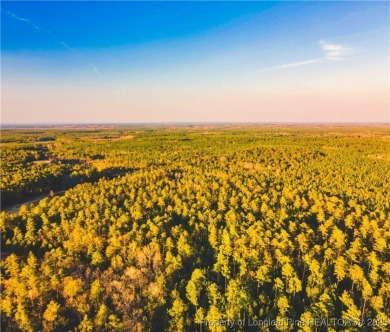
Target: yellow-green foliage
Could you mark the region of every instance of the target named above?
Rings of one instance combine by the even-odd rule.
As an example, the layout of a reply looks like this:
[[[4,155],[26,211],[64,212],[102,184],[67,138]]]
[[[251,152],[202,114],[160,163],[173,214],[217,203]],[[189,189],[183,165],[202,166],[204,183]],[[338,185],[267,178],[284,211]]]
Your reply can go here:
[[[10,130],[3,133],[3,191],[8,193],[9,206],[21,199],[31,200],[28,187],[48,197],[25,206],[15,213],[2,212],[0,225],[3,255],[1,288],[2,328],[6,331],[163,331],[229,330],[226,326],[205,326],[204,321],[252,319],[300,319],[305,322],[318,318],[342,318],[346,320],[377,319],[373,327],[330,326],[328,331],[385,331],[390,324],[390,185],[390,144],[388,128],[320,127],[208,127],[130,128],[83,130],[48,129],[42,132]],[[84,163],[37,165],[34,161],[41,158],[82,161]],[[73,187],[62,194],[48,195],[49,186],[62,191],[61,181],[70,177],[79,176],[65,188]],[[280,330],[298,330],[298,327],[279,326]],[[311,331],[316,329],[306,325],[300,330]],[[18,191],[28,195],[15,198]],[[42,137],[53,137],[47,143]]]

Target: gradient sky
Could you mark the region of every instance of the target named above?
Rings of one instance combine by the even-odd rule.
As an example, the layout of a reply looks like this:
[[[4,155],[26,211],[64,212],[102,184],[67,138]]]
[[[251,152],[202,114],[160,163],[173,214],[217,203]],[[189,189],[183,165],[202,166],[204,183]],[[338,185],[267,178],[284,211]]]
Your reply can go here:
[[[105,2],[5,2],[1,1],[1,120],[3,124],[28,123],[211,122],[389,122],[389,2]]]

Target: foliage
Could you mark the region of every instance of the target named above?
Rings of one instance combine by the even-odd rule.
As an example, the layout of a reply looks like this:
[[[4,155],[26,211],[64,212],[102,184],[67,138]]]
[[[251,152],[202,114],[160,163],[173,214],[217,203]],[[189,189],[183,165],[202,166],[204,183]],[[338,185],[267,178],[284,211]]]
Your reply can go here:
[[[390,319],[390,249],[390,142],[387,128],[325,127],[207,127],[174,128],[154,127],[80,129],[10,130],[2,132],[2,193],[37,191],[44,192],[55,183],[76,175],[78,179],[69,184],[65,193],[46,197],[35,204],[23,205],[17,213],[2,212],[0,226],[2,241],[2,327],[7,331],[184,331],[205,330],[204,320],[279,319],[294,317],[303,321],[313,318],[376,319],[381,323],[374,326],[344,327],[349,331],[385,331]],[[49,159],[84,161],[72,164],[67,162],[38,165],[33,161]],[[227,326],[208,326],[209,331],[226,331]],[[55,140],[41,141],[44,136]],[[244,330],[237,325],[232,330]]]

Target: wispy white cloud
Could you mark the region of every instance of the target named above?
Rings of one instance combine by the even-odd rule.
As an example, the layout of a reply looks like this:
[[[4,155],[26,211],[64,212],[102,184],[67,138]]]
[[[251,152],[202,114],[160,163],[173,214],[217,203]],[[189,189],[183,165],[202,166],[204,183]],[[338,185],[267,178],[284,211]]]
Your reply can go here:
[[[328,60],[337,61],[342,60],[348,55],[352,54],[353,52],[353,48],[340,44],[335,44],[329,43],[323,40],[320,40],[319,44],[324,52],[324,59]]]
[[[80,58],[80,55],[78,51],[70,46],[65,42],[61,40],[60,40],[50,31],[42,28],[33,23],[31,20],[21,17],[18,15],[12,12],[8,11],[4,12],[11,18],[29,25],[30,26],[37,30],[41,31],[46,34],[50,36],[51,39],[56,43],[69,50],[73,52],[79,56]],[[96,66],[91,63],[87,64],[92,68],[95,73],[100,73]]]
[[[256,71],[259,72],[280,69],[298,67],[306,66],[324,61],[337,61],[344,60],[346,56],[350,55],[354,52],[354,48],[344,45],[340,44],[335,44],[329,43],[323,40],[319,41],[320,46],[324,53],[322,58],[315,58],[307,60],[295,62],[288,63],[272,67],[264,68]]]

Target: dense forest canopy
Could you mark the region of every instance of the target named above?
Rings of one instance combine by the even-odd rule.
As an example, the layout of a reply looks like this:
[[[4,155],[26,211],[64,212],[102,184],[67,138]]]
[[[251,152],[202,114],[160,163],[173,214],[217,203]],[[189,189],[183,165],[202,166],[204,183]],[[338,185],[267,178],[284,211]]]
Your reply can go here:
[[[236,126],[123,127],[2,129],[1,149],[1,221],[1,318],[3,331],[346,331],[388,331],[390,327],[390,133],[388,127],[316,126]],[[285,322],[266,327],[266,322]]]

